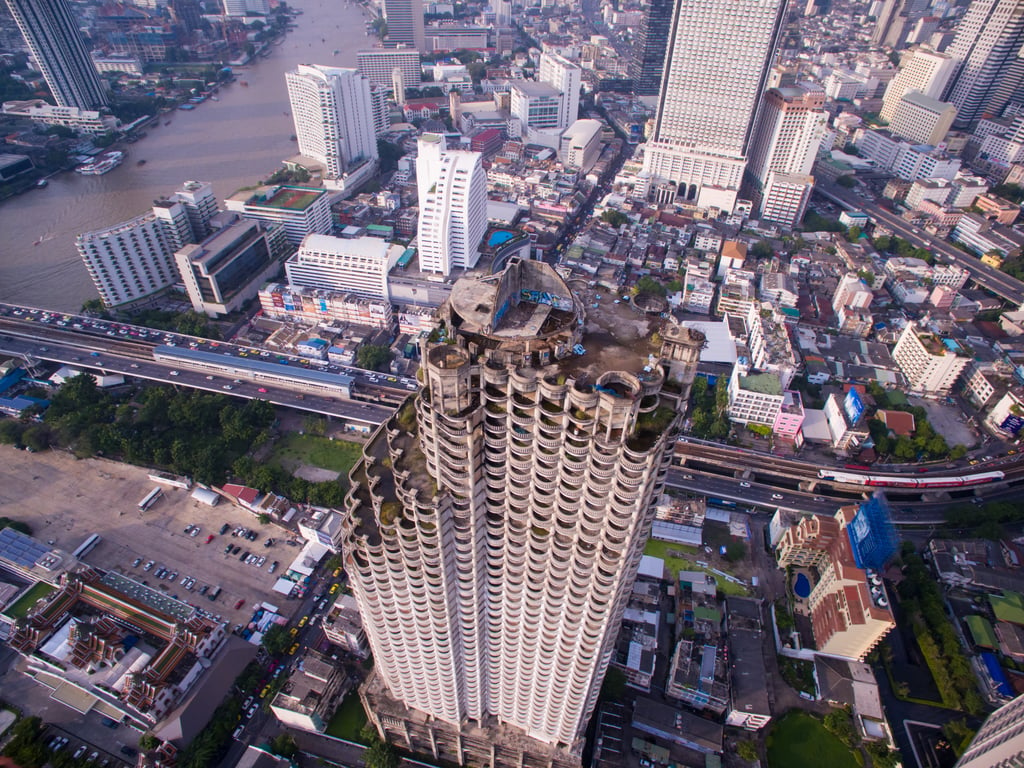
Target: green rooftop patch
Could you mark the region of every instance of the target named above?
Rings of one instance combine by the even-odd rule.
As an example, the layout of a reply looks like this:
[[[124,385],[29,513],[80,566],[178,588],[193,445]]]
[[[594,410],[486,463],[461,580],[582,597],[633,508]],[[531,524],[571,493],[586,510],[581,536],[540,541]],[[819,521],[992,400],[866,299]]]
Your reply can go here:
[[[35,606],[36,602],[55,591],[54,587],[44,582],[38,582],[32,587],[19,599],[8,608],[4,613],[12,618],[17,619],[24,618],[33,607]]]

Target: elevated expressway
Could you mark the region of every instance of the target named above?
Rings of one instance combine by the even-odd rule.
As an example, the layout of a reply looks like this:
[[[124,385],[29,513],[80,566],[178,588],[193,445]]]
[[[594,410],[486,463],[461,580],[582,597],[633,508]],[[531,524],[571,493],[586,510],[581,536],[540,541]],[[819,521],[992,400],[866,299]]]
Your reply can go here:
[[[370,429],[385,420],[409,393],[404,387],[372,383],[368,377],[381,378],[371,372],[361,371],[359,376],[337,374],[337,386],[331,386],[331,375],[318,372],[313,375],[300,365],[281,365],[275,375],[262,375],[239,354],[247,348],[220,342],[216,348],[224,363],[194,363],[184,359],[161,360],[156,357],[163,340],[90,332],[0,316],[0,352],[21,358],[30,369],[42,361],[64,364],[79,368],[216,392],[249,399],[264,399],[274,404],[344,420]]]
[[[867,485],[821,479],[818,471],[835,467],[682,437],[675,446],[675,456],[668,480],[670,486],[759,507],[792,509],[796,511],[830,513],[839,505],[863,500],[878,488]],[[1018,455],[975,466],[948,464],[932,465],[925,472],[903,473],[902,477],[935,479],[968,476],[996,470],[1004,474],[1004,479],[973,486],[937,488],[882,488],[893,507],[895,520],[907,524],[932,524],[942,522],[942,510],[953,504],[976,500],[1015,499],[1021,495],[1020,483],[1024,483],[1024,457]],[[844,474],[883,474],[900,475],[899,470],[842,470]]]

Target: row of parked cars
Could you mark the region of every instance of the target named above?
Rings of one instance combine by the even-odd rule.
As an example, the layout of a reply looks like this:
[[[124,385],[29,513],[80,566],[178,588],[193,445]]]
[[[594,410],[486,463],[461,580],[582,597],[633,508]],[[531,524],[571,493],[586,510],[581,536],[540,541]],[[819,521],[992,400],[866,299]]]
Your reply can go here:
[[[79,744],[72,754],[73,760],[82,760],[84,764],[94,765],[100,768],[107,768],[113,764],[119,764],[113,758],[105,756],[101,757],[100,751],[94,749],[90,752],[91,746],[84,744]],[[46,744],[47,748],[54,752],[60,752],[65,749],[69,749],[69,737],[58,734],[49,739]],[[134,757],[137,751],[127,746],[120,751],[129,757]]]

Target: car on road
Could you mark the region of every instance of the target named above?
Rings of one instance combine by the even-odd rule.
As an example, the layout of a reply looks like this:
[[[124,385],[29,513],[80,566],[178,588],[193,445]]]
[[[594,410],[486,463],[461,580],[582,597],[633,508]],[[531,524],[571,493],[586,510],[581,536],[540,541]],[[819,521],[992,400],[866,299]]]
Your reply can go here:
[[[297,626],[300,628],[305,626],[309,619],[309,615],[305,615],[299,621]]]
[[[289,630],[289,634],[293,637],[295,637],[298,633],[298,629],[297,627],[293,627]]]
[[[329,593],[331,595],[335,594],[338,590],[340,585],[336,583],[331,586]]]
[[[246,714],[247,718],[252,718],[258,709],[258,705],[252,704],[248,709]]]
[[[169,370],[169,375],[174,376],[180,376],[179,371],[175,370],[171,370],[170,372]]]
[[[266,697],[268,694],[270,690],[270,685],[266,685],[261,691],[259,695],[261,699]]]
[[[269,569],[268,568],[268,573],[271,574],[275,573],[279,565],[279,562],[275,560],[276,561],[273,561]]]
[[[205,543],[208,544],[215,538],[215,534],[208,534],[207,538]]]
[[[299,643],[296,643],[289,649],[288,654],[291,655],[295,655],[300,646]]]
[[[750,482],[742,481],[739,485],[744,488],[750,488],[751,486]]]
[[[240,599],[234,604],[234,609],[240,609],[245,604],[245,600],[244,599]]]
[[[150,560],[148,561],[147,561],[143,567],[143,570],[147,572],[151,570],[155,564],[154,561]]]
[[[815,496],[813,500],[816,502],[825,502],[825,498],[820,496]]]
[[[257,391],[260,393],[267,393],[268,391],[267,389],[263,387],[259,387]]]
[[[244,701],[242,709],[247,710],[254,702],[254,697],[250,695]]]
[[[783,499],[783,495],[777,493],[773,493],[772,495],[772,499],[775,500],[781,500]]]
[[[78,749],[73,753],[73,759],[77,760],[86,752],[87,748],[85,745],[80,745]]]
[[[230,530],[230,524],[226,523],[224,523],[219,530],[219,535],[223,535],[228,531]]]
[[[132,562],[132,567],[138,567],[142,561],[142,558],[138,557]]]

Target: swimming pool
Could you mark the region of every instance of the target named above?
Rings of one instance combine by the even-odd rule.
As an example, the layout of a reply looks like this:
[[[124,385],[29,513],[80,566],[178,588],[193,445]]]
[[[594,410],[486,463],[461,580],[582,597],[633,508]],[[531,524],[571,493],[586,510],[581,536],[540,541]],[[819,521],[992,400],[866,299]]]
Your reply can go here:
[[[802,599],[809,597],[811,591],[811,587],[808,577],[803,573],[798,573],[793,588],[794,594]]]
[[[488,247],[495,247],[504,243],[512,239],[516,235],[512,232],[499,230],[492,233],[488,239]]]

